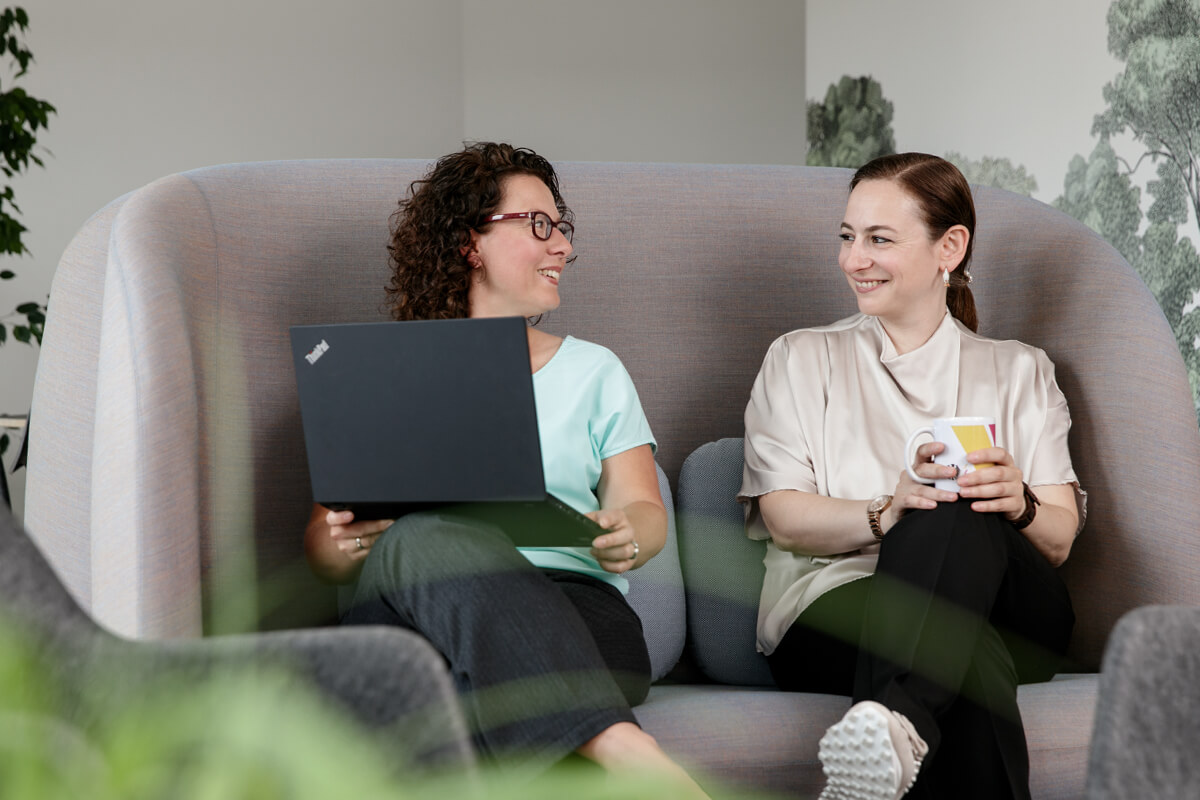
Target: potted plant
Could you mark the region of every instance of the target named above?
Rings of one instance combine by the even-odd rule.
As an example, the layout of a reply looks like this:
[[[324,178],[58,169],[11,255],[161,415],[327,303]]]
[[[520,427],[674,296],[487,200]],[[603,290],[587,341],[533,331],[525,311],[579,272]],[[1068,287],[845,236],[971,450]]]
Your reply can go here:
[[[28,14],[21,7],[6,7],[0,14],[0,56],[4,69],[0,71],[0,165],[6,180],[0,194],[0,254],[18,256],[29,252],[21,237],[26,229],[17,217],[21,212],[15,201],[11,179],[29,168],[30,164],[45,166],[35,150],[39,130],[46,127],[50,115],[57,111],[50,103],[27,94],[16,83],[27,71],[34,58],[23,40],[29,23]],[[35,301],[19,302],[9,311],[6,302],[0,302],[0,347],[11,340],[32,346],[40,344],[45,320],[46,305]],[[8,432],[0,428],[0,500],[8,502],[7,481],[2,459],[11,442]],[[15,272],[9,267],[0,267],[0,282],[15,278]],[[8,73],[8,80],[3,82],[4,72]]]

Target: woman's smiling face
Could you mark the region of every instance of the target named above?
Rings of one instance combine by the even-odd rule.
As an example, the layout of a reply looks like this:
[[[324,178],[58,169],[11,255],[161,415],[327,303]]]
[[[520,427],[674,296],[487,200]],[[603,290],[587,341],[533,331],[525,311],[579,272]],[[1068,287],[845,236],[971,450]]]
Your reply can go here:
[[[849,197],[840,235],[842,241],[838,262],[857,298],[859,310],[886,323],[906,324],[931,319],[935,326],[945,313],[946,297],[941,271],[946,264],[943,240],[931,240],[917,202],[895,182],[888,180],[869,180],[858,183]]]
[[[516,316],[532,317],[557,308],[560,302],[557,285],[573,247],[562,232],[555,229],[547,241],[534,237],[529,218],[516,218],[489,223],[484,231],[472,233],[474,252],[479,262],[479,279],[473,280],[469,290],[470,317]],[[554,222],[559,219],[553,195],[541,178],[526,174],[517,174],[504,179],[501,186],[502,200],[495,210],[496,214],[537,211],[546,212]]]

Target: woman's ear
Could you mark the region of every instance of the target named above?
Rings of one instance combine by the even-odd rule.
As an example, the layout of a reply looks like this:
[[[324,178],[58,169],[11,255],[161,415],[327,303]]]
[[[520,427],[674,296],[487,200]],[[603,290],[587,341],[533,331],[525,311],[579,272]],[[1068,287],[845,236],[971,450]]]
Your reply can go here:
[[[940,268],[952,271],[958,268],[964,258],[970,238],[970,232],[962,225],[955,225],[948,229],[943,235],[940,241],[940,250],[941,264]]]
[[[478,269],[483,266],[481,257],[478,252],[477,243],[477,235],[473,230],[470,234],[471,240],[469,245],[465,245],[460,248],[460,254],[466,257],[468,263],[472,269]]]

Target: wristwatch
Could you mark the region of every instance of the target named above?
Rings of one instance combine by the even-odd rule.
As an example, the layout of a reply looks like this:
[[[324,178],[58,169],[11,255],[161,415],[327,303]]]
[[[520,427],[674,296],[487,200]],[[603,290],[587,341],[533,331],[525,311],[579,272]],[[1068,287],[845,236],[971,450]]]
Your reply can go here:
[[[876,540],[881,541],[885,536],[880,524],[880,519],[883,512],[890,507],[893,497],[892,495],[882,494],[872,499],[867,506],[867,512],[868,520],[872,533]]]
[[[1010,522],[1017,530],[1021,530],[1025,528],[1034,520],[1036,513],[1036,508],[1040,502],[1027,483],[1023,483],[1025,506],[1023,513],[1016,519]]]

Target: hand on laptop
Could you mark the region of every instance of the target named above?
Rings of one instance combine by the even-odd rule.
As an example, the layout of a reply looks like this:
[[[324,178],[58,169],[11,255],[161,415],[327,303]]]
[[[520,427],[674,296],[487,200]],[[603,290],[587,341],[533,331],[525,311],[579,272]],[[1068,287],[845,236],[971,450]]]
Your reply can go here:
[[[621,573],[632,569],[635,565],[639,551],[633,526],[624,509],[601,509],[585,514],[608,531],[593,540],[592,554],[604,570],[615,573]]]
[[[353,512],[348,510],[334,511],[314,503],[313,510],[305,535],[305,549],[310,565],[319,577],[332,583],[346,583],[356,577],[363,561],[378,538],[394,521],[390,520],[373,520],[355,521]]]
[[[395,520],[370,520],[355,522],[353,512],[349,510],[336,511],[331,509],[326,515],[326,523],[329,527],[330,536],[344,554],[353,559],[365,558],[371,547],[379,536],[393,524]]]

